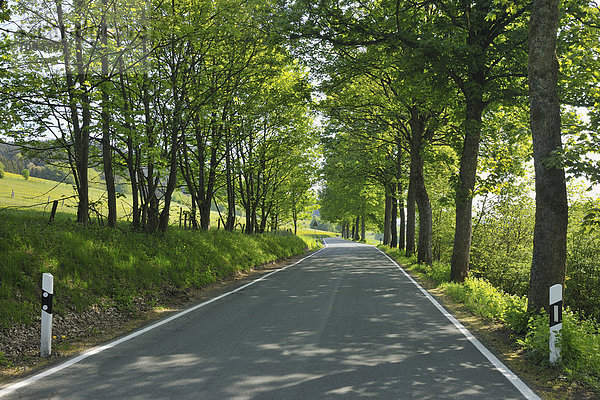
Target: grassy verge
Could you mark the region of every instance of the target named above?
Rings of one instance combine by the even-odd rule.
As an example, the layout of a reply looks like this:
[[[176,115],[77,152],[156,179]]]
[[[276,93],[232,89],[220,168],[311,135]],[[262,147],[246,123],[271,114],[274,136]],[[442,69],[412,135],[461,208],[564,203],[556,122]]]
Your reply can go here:
[[[499,348],[510,368],[521,375],[541,393],[544,398],[553,399],[585,399],[600,398],[600,335],[599,326],[592,321],[581,319],[569,310],[563,311],[563,327],[560,339],[562,350],[562,358],[557,365],[549,365],[548,334],[548,317],[544,315],[532,318],[526,313],[527,298],[505,293],[484,280],[471,277],[461,284],[449,282],[450,268],[448,264],[436,263],[431,266],[417,264],[415,257],[406,257],[402,251],[383,247],[379,247],[392,256],[412,275],[424,282],[437,295],[443,298],[446,306],[459,313],[466,309],[477,321],[469,323],[470,327],[480,331],[490,342],[502,342]],[[490,325],[498,326],[494,331],[489,330]]]
[[[210,284],[261,264],[304,252],[307,244],[296,236],[250,235],[213,230],[206,232],[189,231],[172,228],[163,235],[153,235],[121,229],[113,230],[101,227],[83,228],[72,222],[72,217],[59,214],[51,227],[36,211],[4,210],[0,219],[0,328],[7,328],[14,324],[29,324],[39,315],[41,273],[50,272],[55,276],[54,310],[59,314],[82,311],[92,307],[106,307],[129,308],[138,298],[160,305],[160,293],[174,289],[198,288]]]
[[[325,231],[308,229],[298,229],[298,236],[306,243],[307,247],[311,250],[316,249],[323,247],[322,240],[329,237],[335,237],[339,235],[334,232]]]

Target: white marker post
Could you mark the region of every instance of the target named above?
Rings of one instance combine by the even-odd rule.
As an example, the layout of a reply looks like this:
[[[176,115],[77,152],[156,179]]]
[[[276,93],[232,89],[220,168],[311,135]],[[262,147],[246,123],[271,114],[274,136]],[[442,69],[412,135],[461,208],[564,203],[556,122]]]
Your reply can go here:
[[[550,287],[549,291],[550,319],[549,347],[550,353],[549,360],[553,365],[559,359],[561,350],[560,346],[557,342],[557,336],[562,328],[562,284],[557,284]]]
[[[46,357],[50,356],[51,352],[52,328],[52,309],[53,287],[53,275],[49,273],[44,273],[42,276],[42,301],[41,324],[41,344],[40,353],[41,357]]]

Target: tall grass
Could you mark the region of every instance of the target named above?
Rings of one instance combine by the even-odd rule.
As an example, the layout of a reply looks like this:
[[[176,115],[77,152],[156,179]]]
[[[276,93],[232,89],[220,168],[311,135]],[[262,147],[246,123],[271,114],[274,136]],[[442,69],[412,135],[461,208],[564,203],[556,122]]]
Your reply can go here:
[[[59,313],[69,310],[83,310],[93,305],[127,307],[137,298],[150,298],[152,294],[169,288],[184,289],[204,286],[260,264],[302,253],[306,247],[305,242],[296,236],[252,235],[214,230],[203,232],[172,228],[163,235],[153,235],[121,229],[114,230],[97,226],[86,229],[72,222],[70,215],[58,214],[52,226],[35,211],[3,210],[0,217],[0,326],[6,327],[14,323],[29,323],[38,315],[41,273],[50,272],[55,276],[55,311]]]

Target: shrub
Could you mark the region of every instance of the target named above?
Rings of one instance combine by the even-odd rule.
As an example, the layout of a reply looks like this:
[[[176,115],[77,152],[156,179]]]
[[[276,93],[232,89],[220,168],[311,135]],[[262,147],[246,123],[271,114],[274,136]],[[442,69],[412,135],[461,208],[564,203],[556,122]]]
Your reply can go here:
[[[570,232],[568,242],[567,267],[567,275],[565,285],[565,304],[569,306],[573,309],[584,313],[587,317],[591,317],[600,321],[600,271],[600,236],[598,231],[593,232],[580,226],[577,230]]]
[[[450,265],[446,263],[434,261],[433,265],[429,265],[416,262],[416,256],[414,256],[410,259],[413,263],[407,267],[409,270],[420,273],[427,277],[438,285],[449,281],[450,277]]]
[[[444,283],[442,286],[448,295],[454,299],[465,304],[469,310],[487,319],[493,319],[506,323],[513,331],[521,333],[526,330],[528,318],[526,309],[527,301],[525,297],[508,294],[501,290],[496,288],[486,280],[477,278],[469,278],[463,283]]]
[[[557,365],[571,377],[585,382],[597,388],[600,387],[600,333],[598,324],[594,321],[582,319],[575,313],[566,308],[563,313],[563,326],[558,339],[561,347],[561,356]],[[527,356],[537,363],[549,365],[549,318],[545,312],[529,319],[529,330],[525,338],[519,342],[526,352]]]
[[[23,168],[22,175],[25,179],[26,180],[28,180],[30,175],[29,169],[25,168],[24,170]]]
[[[501,194],[495,195],[490,194],[487,198],[487,207],[483,207],[478,216],[473,229],[473,240],[471,250],[471,256],[470,275],[485,279],[505,292],[522,296],[528,292],[532,251],[535,204],[523,187],[513,187],[504,189]]]

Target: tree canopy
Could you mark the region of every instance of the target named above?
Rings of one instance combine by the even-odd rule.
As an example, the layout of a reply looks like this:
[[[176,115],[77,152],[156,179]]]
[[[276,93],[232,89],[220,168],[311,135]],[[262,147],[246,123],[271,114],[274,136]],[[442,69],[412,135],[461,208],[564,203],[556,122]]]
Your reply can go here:
[[[560,7],[554,2],[531,2],[437,0],[411,1],[193,0],[165,2],[130,0],[20,0],[0,3],[0,129],[3,139],[36,151],[50,163],[69,170],[78,196],[78,222],[86,226],[96,205],[89,201],[89,167],[101,170],[105,179],[108,225],[116,226],[117,181],[126,180],[130,187],[130,226],[150,232],[166,231],[175,192],[181,191],[190,197],[189,214],[193,228],[209,229],[217,211],[219,225],[228,230],[242,229],[249,234],[276,230],[288,222],[297,230],[298,219],[318,201],[322,218],[340,225],[343,235],[364,241],[367,229],[380,233],[383,244],[403,249],[425,265],[442,258],[451,265],[451,280],[462,282],[470,274],[474,241],[477,272],[484,241],[474,235],[489,230],[491,204],[510,214],[507,193],[536,194],[535,233],[529,239],[531,248],[532,309],[542,306],[536,284],[564,281],[568,214],[565,181],[575,176],[597,183],[600,109],[598,61],[600,12],[596,2],[569,0]],[[584,221],[597,225],[598,208],[590,206]],[[552,231],[559,217],[561,230]],[[543,212],[554,200],[556,208]],[[528,258],[519,252],[520,262]]]

